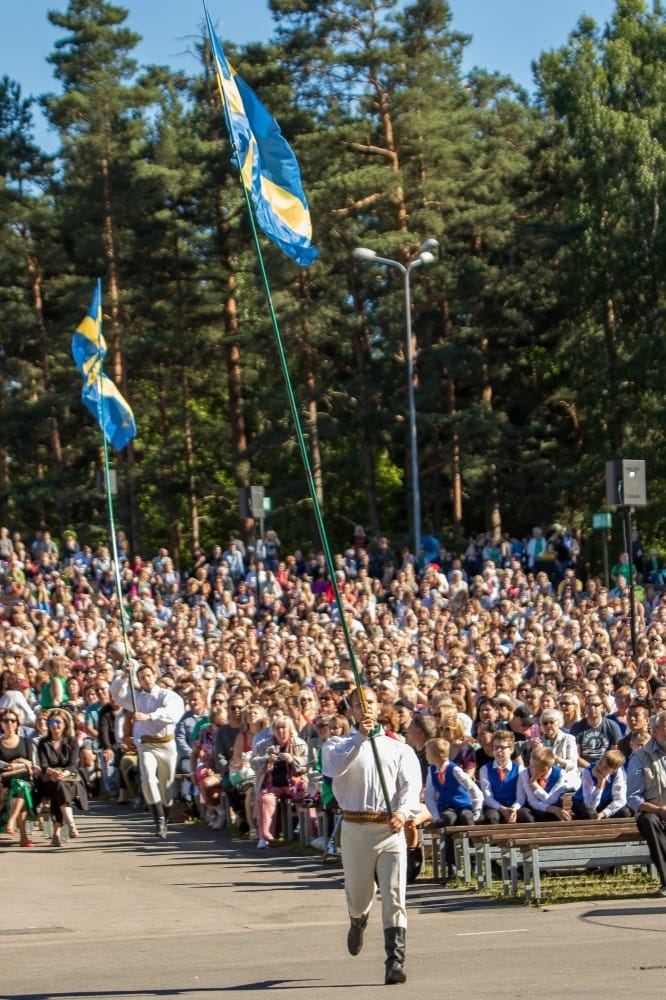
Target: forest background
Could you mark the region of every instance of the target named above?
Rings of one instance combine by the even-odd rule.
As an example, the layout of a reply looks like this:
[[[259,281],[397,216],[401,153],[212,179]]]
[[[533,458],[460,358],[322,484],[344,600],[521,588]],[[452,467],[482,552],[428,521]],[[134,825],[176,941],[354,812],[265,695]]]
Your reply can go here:
[[[403,280],[397,268],[368,267],[351,256],[359,245],[406,264],[426,238],[440,241],[436,261],[411,273],[422,527],[457,547],[471,531],[528,533],[533,525],[567,524],[592,542],[591,513],[604,509],[606,460],[621,457],[647,461],[650,505],[640,511],[640,531],[654,540],[666,537],[663,377],[664,233],[661,204],[666,195],[666,22],[660,2],[619,0],[606,27],[583,17],[563,47],[538,57],[533,97],[498,73],[461,70],[468,38],[456,30],[449,5],[441,0],[270,0],[276,30],[269,43],[236,47],[222,39],[228,58],[278,118],[299,159],[321,257],[305,271],[266,243],[263,251],[314,472],[314,482],[334,548],[345,546],[357,522],[399,546],[410,541],[409,437]],[[0,80],[0,522],[21,529],[75,530],[90,540],[106,537],[100,432],[80,402],[81,381],[70,354],[71,333],[87,311],[96,277],[103,277],[108,372],[134,408],[139,436],[115,459],[119,488],[115,512],[135,551],[152,551],[166,539],[177,560],[239,528],[239,487],[262,484],[273,505],[267,521],[288,549],[316,544],[315,525],[237,175],[202,34],[199,72],[192,76],[135,62],[137,40],[123,8],[100,0],[71,0],[48,18],[60,33],[51,58],[58,87],[40,105],[60,141],[53,157],[36,142],[32,104],[14,79]]]

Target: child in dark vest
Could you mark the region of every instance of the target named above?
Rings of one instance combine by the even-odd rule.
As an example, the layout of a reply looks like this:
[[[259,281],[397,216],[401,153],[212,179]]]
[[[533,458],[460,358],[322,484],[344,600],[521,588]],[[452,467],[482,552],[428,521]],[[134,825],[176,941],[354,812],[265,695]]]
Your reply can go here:
[[[425,792],[425,803],[435,822],[442,827],[475,824],[480,817],[483,801],[482,793],[472,778],[461,768],[449,761],[450,745],[448,741],[440,738],[428,740],[425,747],[428,770]],[[454,846],[452,838],[445,835],[442,853],[442,870],[445,874],[444,883],[457,877],[455,865]]]
[[[518,784],[519,775],[524,767],[511,758],[515,748],[515,735],[509,731],[499,731],[493,735],[493,752],[494,760],[481,768],[479,774],[479,782],[483,796],[483,816],[486,823],[512,823],[529,821],[529,817],[523,815],[522,808],[525,804],[523,792],[519,793]]]
[[[573,817],[570,809],[563,807],[562,796],[567,790],[567,780],[564,772],[554,764],[555,757],[551,749],[542,746],[533,750],[530,757],[529,767],[521,772],[518,779],[518,793],[523,796],[526,803],[522,813],[523,821],[532,822],[555,821],[571,821]]]
[[[627,805],[627,791],[626,774],[623,766],[625,759],[620,750],[608,750],[601,759],[583,770],[581,786],[573,796],[572,806],[575,819],[598,819],[609,818],[613,816],[627,818],[633,814]]]

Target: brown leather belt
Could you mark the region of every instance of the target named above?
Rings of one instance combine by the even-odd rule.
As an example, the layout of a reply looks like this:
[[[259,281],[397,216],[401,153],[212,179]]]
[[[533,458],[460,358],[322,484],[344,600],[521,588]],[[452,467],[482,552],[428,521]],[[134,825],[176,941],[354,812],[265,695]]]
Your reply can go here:
[[[386,824],[389,820],[389,814],[386,812],[364,812],[342,811],[342,817],[346,822],[357,823],[377,823]]]
[[[165,736],[140,737],[141,744],[165,744],[171,742],[176,738],[173,734]]]

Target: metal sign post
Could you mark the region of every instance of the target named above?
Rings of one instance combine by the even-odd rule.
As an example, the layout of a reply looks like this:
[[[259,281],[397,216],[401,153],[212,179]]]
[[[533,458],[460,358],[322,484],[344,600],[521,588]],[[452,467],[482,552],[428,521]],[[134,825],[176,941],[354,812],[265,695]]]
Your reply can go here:
[[[602,540],[604,572],[604,582],[607,589],[609,586],[609,565],[608,542],[608,533],[612,526],[612,516],[610,512],[602,512],[593,514],[593,529],[603,531]]]

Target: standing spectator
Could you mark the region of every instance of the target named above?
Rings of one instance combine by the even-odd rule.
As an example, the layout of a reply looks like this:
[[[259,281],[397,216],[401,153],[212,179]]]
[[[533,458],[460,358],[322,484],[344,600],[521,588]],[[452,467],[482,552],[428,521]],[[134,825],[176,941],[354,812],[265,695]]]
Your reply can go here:
[[[428,767],[425,749],[428,741],[436,737],[436,723],[433,717],[417,712],[413,716],[406,734],[406,741],[413,749],[417,757],[421,768],[422,783],[424,787],[427,779]],[[413,883],[417,879],[421,871],[423,862],[423,852],[419,842],[419,825],[430,821],[430,812],[424,808],[423,812],[416,818],[407,820],[404,830],[408,854],[407,883]]]
[[[618,581],[620,577],[624,578],[626,584],[630,584],[630,573],[636,580],[637,570],[633,562],[630,565],[628,553],[626,551],[619,554],[618,562],[611,567],[610,575],[617,588]]]
[[[243,555],[240,550],[237,541],[232,539],[227,550],[223,554],[229,569],[230,574],[236,587],[245,578],[245,564]]]
[[[546,544],[543,535],[543,530],[539,527],[534,527],[532,531],[532,535],[527,545],[527,564],[529,569],[536,573],[542,570]]]
[[[628,787],[628,805],[636,814],[636,823],[641,834],[647,842],[652,860],[657,869],[660,881],[659,896],[666,897],[666,712],[660,712],[655,721],[652,738],[646,746],[632,754],[628,767],[627,781]]]
[[[276,533],[273,529],[268,529],[265,534],[263,545],[263,558],[266,568],[275,573],[277,569],[279,560],[279,554],[281,543]]]

